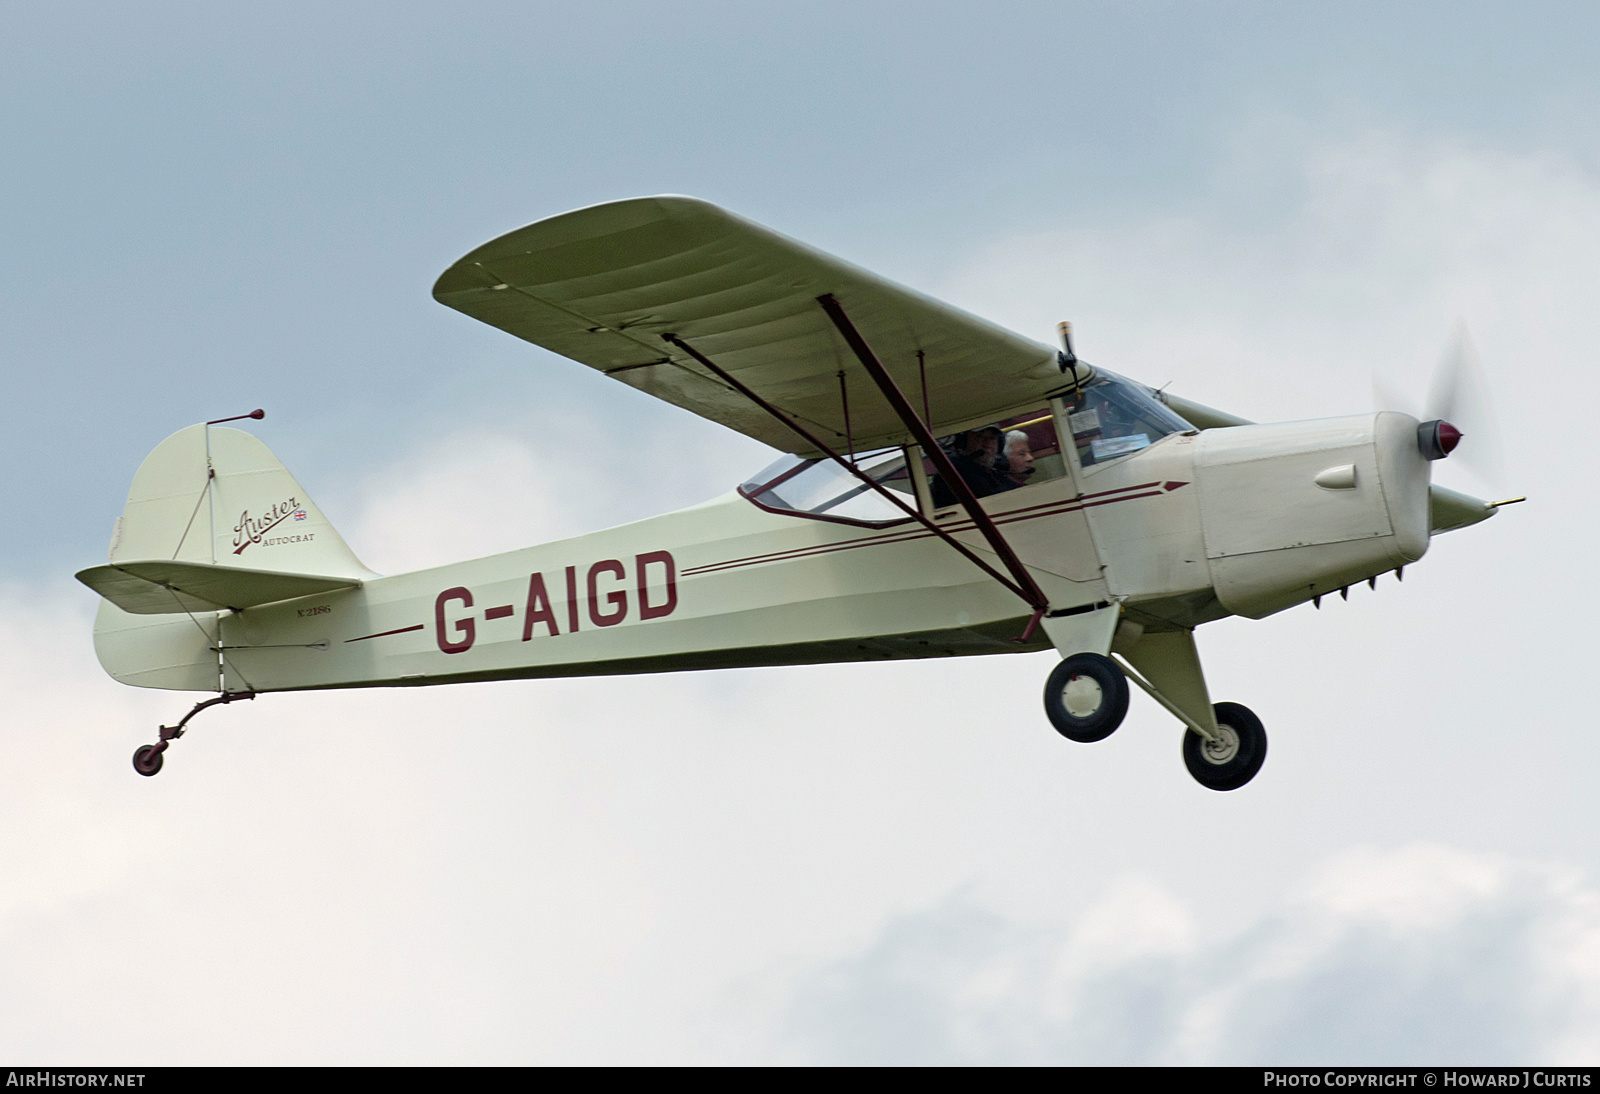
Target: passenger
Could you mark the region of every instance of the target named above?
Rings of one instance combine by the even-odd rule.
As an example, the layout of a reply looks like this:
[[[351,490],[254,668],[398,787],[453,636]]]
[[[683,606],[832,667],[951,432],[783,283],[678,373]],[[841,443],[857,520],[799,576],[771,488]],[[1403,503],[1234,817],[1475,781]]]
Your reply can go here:
[[[1017,484],[1009,479],[1002,468],[997,468],[1003,436],[999,428],[994,426],[986,426],[953,436],[947,452],[956,470],[975,496],[980,498],[1014,488]],[[940,476],[935,476],[932,482],[933,503],[937,509],[957,503],[957,498]]]
[[[1028,478],[1035,473],[1034,459],[1028,434],[1021,430],[1012,430],[1005,434],[1002,465],[1005,478],[1015,487],[1026,485]]]

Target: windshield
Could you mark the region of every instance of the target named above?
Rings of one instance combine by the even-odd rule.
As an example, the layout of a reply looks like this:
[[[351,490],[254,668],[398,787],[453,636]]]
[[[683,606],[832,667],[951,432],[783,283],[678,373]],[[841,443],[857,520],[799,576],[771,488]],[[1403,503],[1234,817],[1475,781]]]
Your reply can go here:
[[[1139,451],[1172,433],[1193,430],[1193,426],[1155,398],[1146,388],[1109,373],[1098,371],[1096,377],[1082,388],[1075,400],[1068,403],[1068,420],[1081,465],[1085,468]]]
[[[738,489],[741,494],[763,508],[819,519],[862,524],[879,524],[910,519],[906,513],[830,458],[805,460],[791,455],[781,458]],[[915,510],[916,502],[903,448],[892,448],[856,456],[855,463],[860,470],[889,489],[904,496],[907,503]]]

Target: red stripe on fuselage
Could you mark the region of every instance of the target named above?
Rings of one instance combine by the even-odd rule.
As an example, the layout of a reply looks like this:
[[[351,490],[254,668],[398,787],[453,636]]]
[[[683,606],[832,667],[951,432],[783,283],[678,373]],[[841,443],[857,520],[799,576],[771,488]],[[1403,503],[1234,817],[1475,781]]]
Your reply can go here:
[[[362,641],[374,638],[416,631],[424,629],[424,624],[409,626],[383,632],[376,633],[345,640],[346,643]]]
[[[786,561],[867,547],[882,546],[933,537],[934,533],[916,525],[840,543],[817,545],[728,560],[685,569],[679,576],[687,577],[761,564]],[[991,517],[996,525],[1028,521],[1125,501],[1159,496],[1189,484],[1169,481],[1148,483],[1000,512]],[[424,623],[344,640],[349,643],[426,629]],[[940,526],[947,532],[972,531],[976,525],[969,519]],[[491,608],[484,615],[492,620],[513,614],[515,609]],[[572,588],[569,574],[569,594]]]

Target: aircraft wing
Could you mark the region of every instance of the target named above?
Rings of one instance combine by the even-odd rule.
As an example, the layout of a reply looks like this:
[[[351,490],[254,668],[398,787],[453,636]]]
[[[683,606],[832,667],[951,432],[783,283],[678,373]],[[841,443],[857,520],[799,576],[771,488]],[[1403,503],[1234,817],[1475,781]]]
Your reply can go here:
[[[1160,391],[1154,393],[1159,400],[1166,404],[1188,422],[1201,429],[1220,428],[1256,424],[1252,421],[1227,412],[1219,410],[1166,391]]]
[[[908,441],[905,427],[867,377],[816,299],[827,292],[835,296],[914,406],[924,404],[918,351],[924,355],[927,401],[936,435],[980,422],[1066,386],[1052,349],[695,199],[663,195],[597,205],[534,223],[486,243],[452,265],[434,285],[434,297],[448,306],[786,452],[817,456],[804,441],[660,337],[674,333],[830,444],[847,436],[839,371],[848,381],[849,430],[857,450]]]

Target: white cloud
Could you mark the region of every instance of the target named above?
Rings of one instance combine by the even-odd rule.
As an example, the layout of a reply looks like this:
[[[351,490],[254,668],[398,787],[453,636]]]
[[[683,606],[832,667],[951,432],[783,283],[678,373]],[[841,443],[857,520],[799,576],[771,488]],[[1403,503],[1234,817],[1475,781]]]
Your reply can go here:
[[[398,573],[516,549],[670,511],[729,491],[778,455],[760,443],[680,415],[638,422],[629,414],[562,401],[521,414],[521,428],[514,431],[502,425],[471,428],[423,440],[406,458],[348,489],[341,508],[360,514],[345,536],[367,564],[382,573]]]
[[[398,573],[474,558],[561,538],[583,529],[583,519],[597,500],[581,489],[554,452],[541,459],[526,440],[504,435],[472,436],[457,433],[427,445],[397,466],[385,470],[365,486],[370,503],[352,534],[373,556],[367,564],[384,573]]]
[[[1458,317],[1465,318],[1498,385],[1499,411],[1513,451],[1507,478],[1519,491],[1541,479],[1545,464],[1571,449],[1572,434],[1551,430],[1553,393],[1591,404],[1600,389],[1589,360],[1600,347],[1600,317],[1590,303],[1600,276],[1600,256],[1589,243],[1600,231],[1600,186],[1594,176],[1559,157],[1519,154],[1379,132],[1326,144],[1297,129],[1259,129],[1219,164],[1214,191],[1169,214],[1121,223],[1074,224],[997,241],[947,278],[941,292],[980,313],[1043,337],[1060,318],[1073,318],[1080,350],[1087,359],[1254,419],[1281,420],[1365,411],[1370,405],[1370,372],[1419,404]]]
[[[1599,892],[1562,870],[1435,846],[1415,845],[1391,851],[1355,849],[1322,866],[1303,891],[1255,920],[1209,938],[1192,933],[1179,902],[1156,886],[1114,889],[1071,930],[1019,923],[959,894],[927,910],[895,918],[859,953],[800,979],[786,1029],[805,1059],[818,1063],[1381,1064],[1589,1064],[1600,1058]]]

